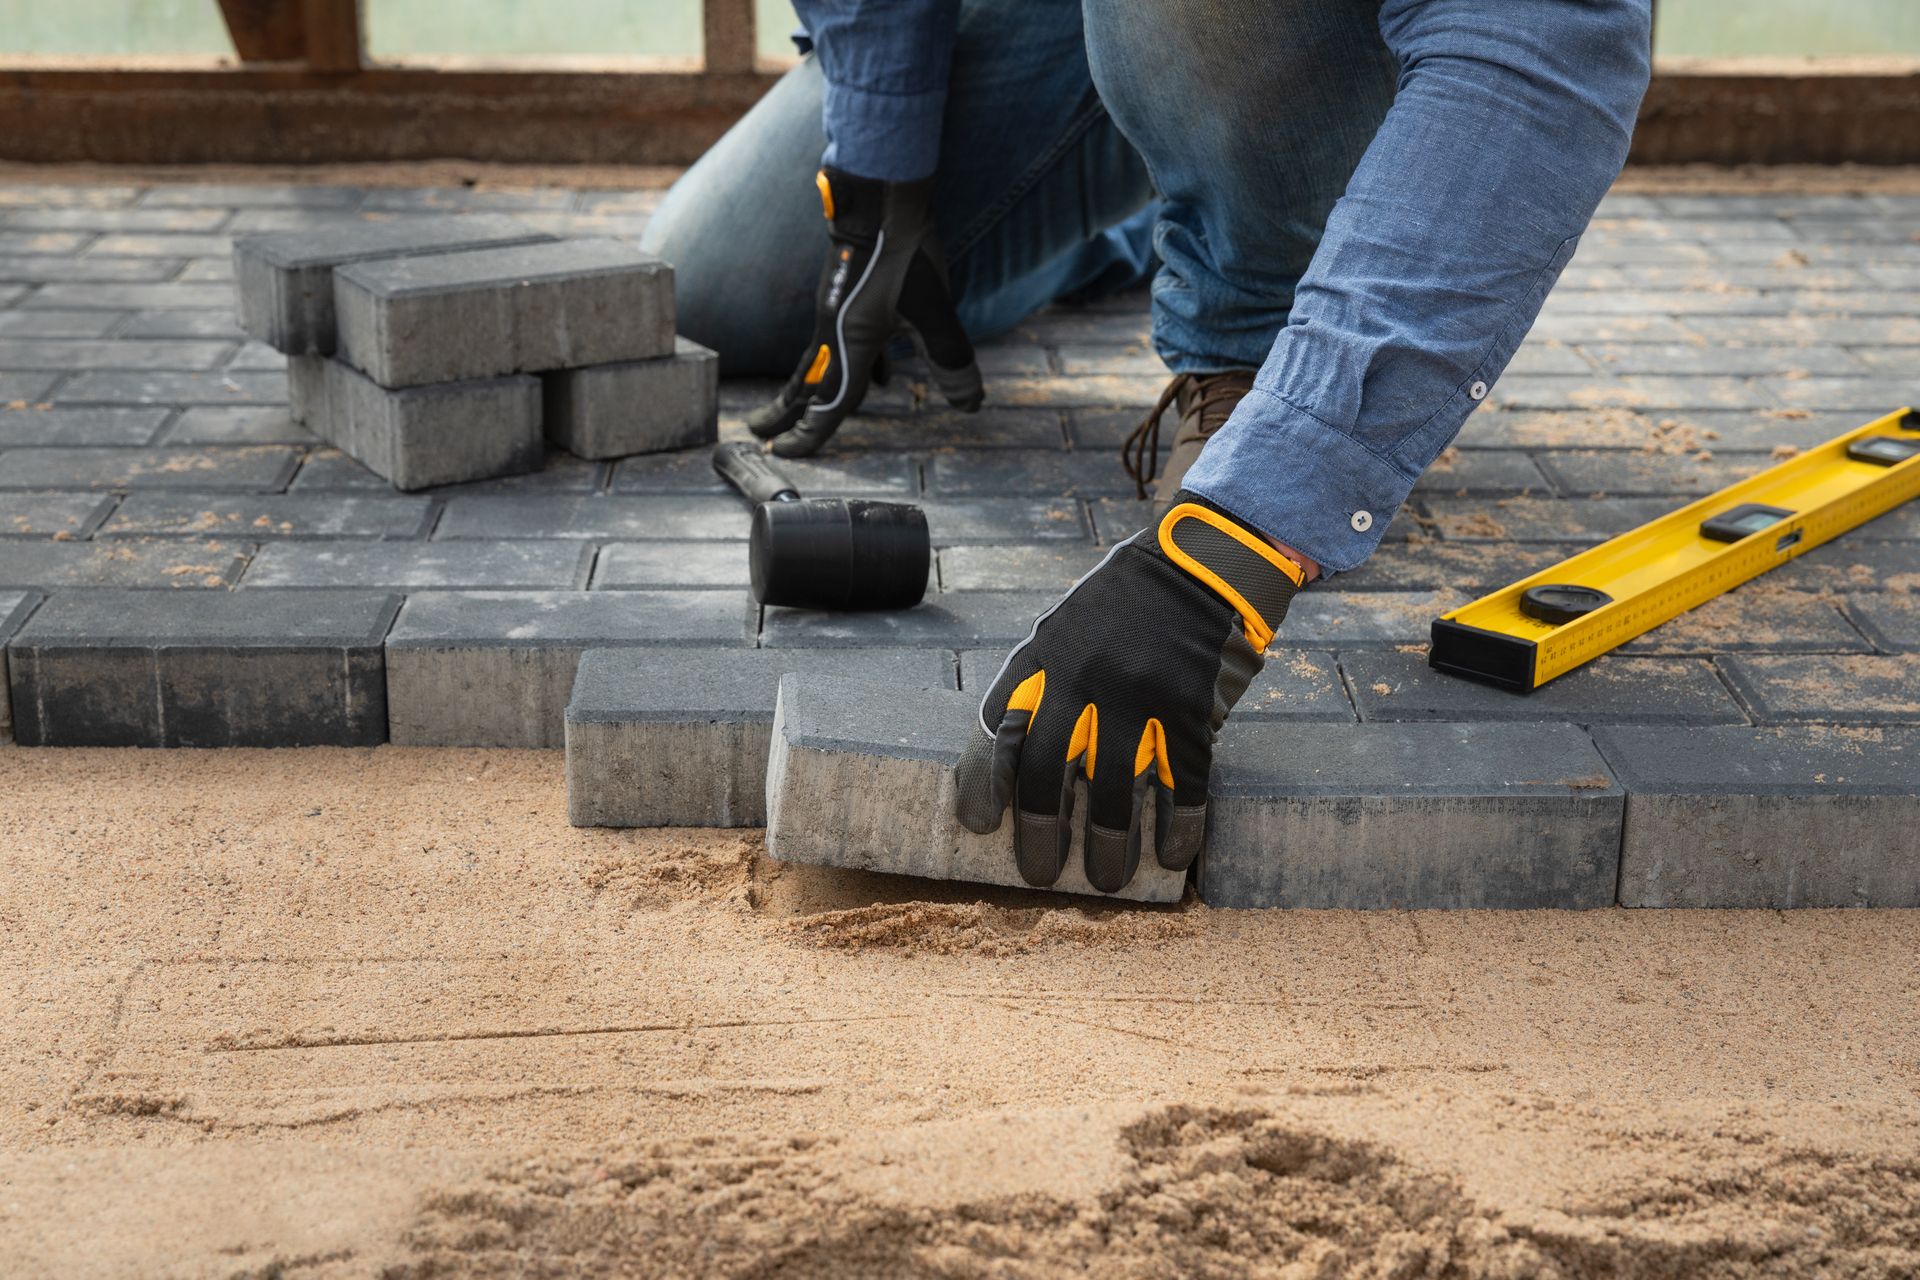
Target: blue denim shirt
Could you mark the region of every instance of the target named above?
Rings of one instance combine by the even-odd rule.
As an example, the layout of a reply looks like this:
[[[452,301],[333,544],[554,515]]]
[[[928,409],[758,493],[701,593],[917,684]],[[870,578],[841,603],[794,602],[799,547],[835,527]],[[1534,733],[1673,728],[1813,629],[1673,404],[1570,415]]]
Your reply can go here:
[[[827,85],[823,111],[828,141],[824,163],[858,176],[885,181],[915,181],[931,176],[936,168],[959,10],[959,0],[795,0],[804,31],[803,48],[810,44],[817,55]]]

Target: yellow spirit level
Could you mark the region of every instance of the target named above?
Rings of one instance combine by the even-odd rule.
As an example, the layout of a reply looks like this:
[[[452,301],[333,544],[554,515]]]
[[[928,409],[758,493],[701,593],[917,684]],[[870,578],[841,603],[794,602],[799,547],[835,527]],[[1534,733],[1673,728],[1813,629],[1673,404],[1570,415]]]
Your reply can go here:
[[[1920,495],[1920,414],[1906,407],[1440,617],[1432,624],[1431,667],[1525,693],[1760,574]]]

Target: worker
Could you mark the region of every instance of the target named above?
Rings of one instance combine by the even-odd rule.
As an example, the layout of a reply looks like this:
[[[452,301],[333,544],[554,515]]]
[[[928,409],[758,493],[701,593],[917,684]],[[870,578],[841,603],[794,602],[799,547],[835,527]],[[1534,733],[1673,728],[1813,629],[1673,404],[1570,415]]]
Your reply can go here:
[[[748,425],[788,457],[819,449],[855,409],[897,333],[914,334],[940,392],[964,410],[982,397],[971,340],[1003,331],[1054,300],[1097,296],[1152,275],[1152,344],[1173,378],[1123,452],[1138,485],[1154,485],[1154,523],[1114,549],[1035,623],[983,695],[978,736],[960,768],[959,819],[973,831],[995,831],[1011,806],[1015,857],[1028,883],[1052,885],[1067,867],[1077,778],[1086,780],[1082,869],[1096,889],[1118,891],[1146,856],[1179,870],[1200,851],[1214,738],[1302,586],[1363,562],[1427,465],[1447,446],[1513,355],[1624,160],[1651,61],[1648,0],[806,0],[797,5],[812,51],[668,192],[646,241],[679,267],[682,329],[718,351],[727,372],[791,375]],[[1158,420],[1169,403],[1178,417],[1169,457],[1159,460]]]

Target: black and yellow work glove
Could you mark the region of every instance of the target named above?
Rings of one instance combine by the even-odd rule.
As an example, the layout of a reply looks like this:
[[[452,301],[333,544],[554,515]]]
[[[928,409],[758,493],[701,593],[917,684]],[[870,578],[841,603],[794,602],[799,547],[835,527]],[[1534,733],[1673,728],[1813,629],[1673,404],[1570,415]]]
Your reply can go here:
[[[1069,854],[1076,777],[1087,778],[1089,800],[1084,843],[1085,876],[1094,887],[1109,894],[1125,887],[1140,864],[1145,800],[1154,796],[1153,853],[1162,867],[1184,870],[1202,849],[1214,735],[1262,665],[1262,656],[1303,578],[1302,569],[1231,517],[1183,490],[1159,525],[1121,543],[1036,622],[1028,638],[1011,653],[979,707],[981,733],[959,763],[957,817],[972,832],[994,832],[1008,803],[1015,807],[1014,847],[1019,870],[1029,884],[1048,887],[1061,876]]]
[[[931,379],[951,405],[969,412],[978,409],[984,394],[974,350],[957,317],[930,211],[931,181],[891,183],[855,177],[833,169],[822,169],[816,177],[832,241],[817,291],[815,330],[794,374],[777,398],[747,418],[748,428],[783,458],[814,454],[862,403],[874,370],[896,334],[910,335],[929,367]]]

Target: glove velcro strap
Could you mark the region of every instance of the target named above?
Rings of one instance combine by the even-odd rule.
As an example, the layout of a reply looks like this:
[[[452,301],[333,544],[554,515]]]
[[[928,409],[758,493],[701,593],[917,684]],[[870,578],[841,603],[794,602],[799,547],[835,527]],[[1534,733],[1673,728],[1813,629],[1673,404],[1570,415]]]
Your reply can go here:
[[[1181,503],[1168,512],[1157,529],[1158,546],[1173,562],[1214,590],[1239,613],[1247,638],[1257,651],[1265,649],[1284,618],[1290,599],[1303,583],[1304,570],[1253,533],[1212,509],[1193,503]]]

